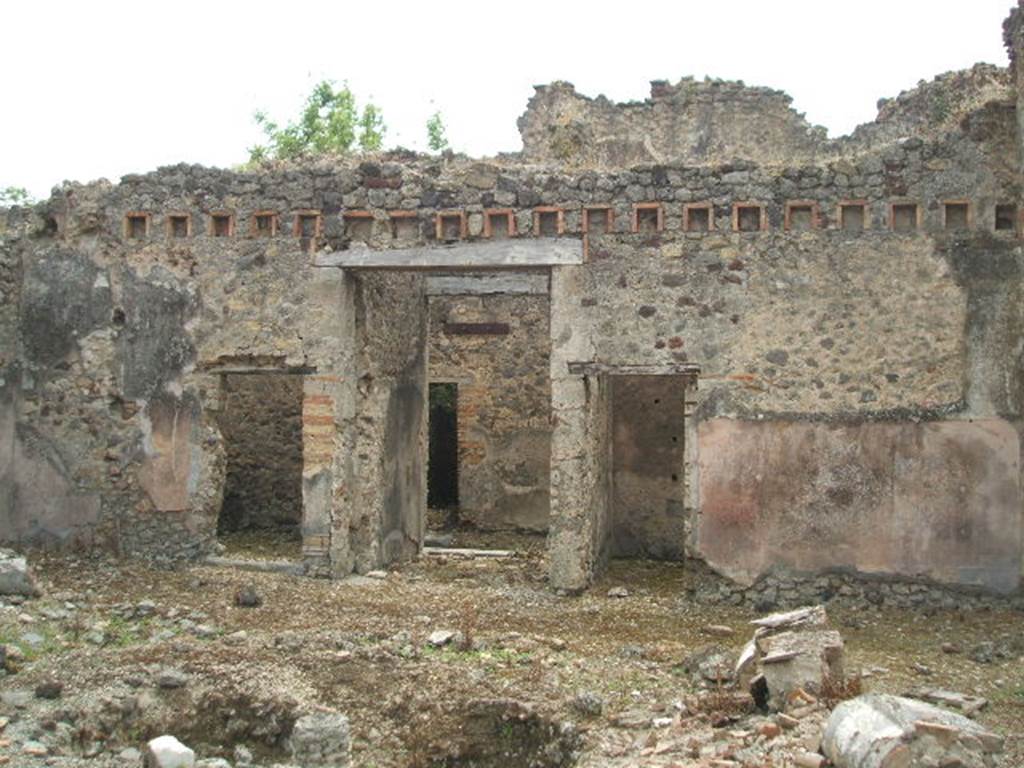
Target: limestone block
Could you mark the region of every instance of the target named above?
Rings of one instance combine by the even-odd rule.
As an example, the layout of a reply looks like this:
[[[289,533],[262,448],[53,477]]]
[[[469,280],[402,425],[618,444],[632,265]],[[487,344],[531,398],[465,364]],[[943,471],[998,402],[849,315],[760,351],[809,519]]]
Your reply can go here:
[[[813,693],[820,693],[826,679],[843,680],[843,642],[839,632],[832,630],[819,630],[815,631],[787,632],[756,639],[761,654],[760,663],[769,692],[769,708],[785,711],[790,694],[800,689]]]
[[[195,764],[195,752],[170,735],[163,735],[148,742],[143,759],[143,768],[193,768]]]
[[[966,768],[987,768],[996,764],[996,755],[1003,751],[1003,739],[965,717],[920,701],[884,694],[867,694],[841,703],[833,712],[828,721],[822,743],[823,752],[837,768],[901,768],[905,766],[925,766],[956,765]]]

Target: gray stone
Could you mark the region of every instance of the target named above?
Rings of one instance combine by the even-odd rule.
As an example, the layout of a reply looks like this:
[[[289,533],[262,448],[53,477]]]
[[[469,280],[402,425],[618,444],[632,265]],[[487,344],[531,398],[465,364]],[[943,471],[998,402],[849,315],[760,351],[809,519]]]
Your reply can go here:
[[[580,691],[573,699],[571,703],[574,709],[581,714],[587,716],[598,716],[602,714],[604,703],[603,699],[598,695],[590,691]]]
[[[188,674],[178,669],[168,668],[160,671],[157,680],[157,684],[160,688],[167,689],[174,689],[184,687],[190,679]]]
[[[691,675],[695,681],[705,681],[717,684],[727,683],[733,681],[737,662],[736,655],[731,651],[719,645],[709,645],[689,655],[683,662],[683,666]]]
[[[33,692],[29,690],[17,689],[11,690],[0,691],[0,703],[8,707],[21,708],[25,708],[31,703],[33,696]]]
[[[295,724],[289,742],[292,759],[297,764],[311,768],[315,766],[331,766],[331,768],[346,768],[350,765],[351,755],[349,724],[348,720],[344,715],[334,712],[319,712],[300,716]]]
[[[246,768],[252,764],[253,760],[253,756],[250,750],[246,746],[239,744],[235,746],[233,754],[234,760],[236,764],[239,768]]]
[[[249,584],[242,587],[236,592],[235,599],[235,605],[242,607],[258,607],[262,605],[263,599],[256,589],[255,585]]]
[[[1004,739],[965,717],[920,701],[884,694],[867,694],[838,704],[827,722],[822,743],[823,752],[837,768],[894,768],[898,766],[962,766],[966,768],[984,768],[995,765],[995,755],[1002,752]]]
[[[0,549],[0,595],[19,595],[27,597],[39,596],[40,592],[28,568],[27,561],[25,557],[9,549]]]
[[[428,636],[427,641],[428,644],[434,647],[442,647],[452,642],[455,638],[457,633],[450,630],[435,630]]]
[[[37,698],[52,700],[60,697],[63,690],[63,683],[55,680],[46,680],[37,685],[34,692]]]

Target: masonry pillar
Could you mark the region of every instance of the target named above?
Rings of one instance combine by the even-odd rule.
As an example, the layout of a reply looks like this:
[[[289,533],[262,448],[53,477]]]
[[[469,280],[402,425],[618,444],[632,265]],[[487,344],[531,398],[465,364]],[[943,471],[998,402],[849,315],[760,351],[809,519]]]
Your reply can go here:
[[[348,550],[347,516],[335,514],[335,507],[349,491],[344,433],[351,407],[351,399],[345,391],[346,379],[337,375],[310,375],[304,381],[302,416],[303,442],[303,518],[302,523],[303,557],[310,571],[321,575],[346,574],[352,570],[351,555]]]
[[[549,551],[549,580],[553,588],[573,592],[586,588],[603,567],[607,554],[609,534],[610,397],[608,383],[602,376],[570,374],[569,363],[593,360],[593,347],[586,327],[577,316],[582,266],[552,267],[551,290],[551,386],[552,408],[551,487],[551,515],[548,541]]]

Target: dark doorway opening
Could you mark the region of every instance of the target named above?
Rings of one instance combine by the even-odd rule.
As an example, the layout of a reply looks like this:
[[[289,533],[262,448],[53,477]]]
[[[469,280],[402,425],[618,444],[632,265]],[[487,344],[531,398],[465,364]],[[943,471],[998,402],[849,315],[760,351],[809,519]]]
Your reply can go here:
[[[219,540],[232,552],[287,558],[299,557],[301,549],[303,442],[302,426],[303,376],[284,373],[253,372],[222,375],[219,427],[224,440],[226,463],[224,495],[217,526]]]
[[[456,522],[459,501],[458,474],[458,385],[454,383],[430,383],[429,388],[429,436],[427,485],[428,493],[428,507],[433,510],[448,510],[447,520],[449,524]]]
[[[686,535],[684,460],[684,405],[687,379],[677,375],[622,375],[612,377],[612,555],[618,557],[645,557],[668,560],[683,560]]]

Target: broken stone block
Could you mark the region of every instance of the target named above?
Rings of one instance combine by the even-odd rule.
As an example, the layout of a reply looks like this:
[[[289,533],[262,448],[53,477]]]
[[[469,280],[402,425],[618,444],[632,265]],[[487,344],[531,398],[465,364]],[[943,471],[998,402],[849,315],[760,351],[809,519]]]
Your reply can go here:
[[[1003,750],[1003,739],[963,716],[920,701],[884,694],[866,694],[839,704],[828,719],[822,744],[823,752],[837,768],[894,768],[906,766],[933,766],[956,765],[966,768],[985,768],[996,765],[996,756]]]
[[[757,676],[758,662],[758,653],[756,641],[752,639],[746,643],[741,651],[737,660],[734,672],[734,677],[741,688],[749,688],[751,681]]]
[[[908,696],[946,707],[959,710],[967,716],[972,717],[987,706],[989,702],[986,698],[940,689],[926,689],[908,694]]]
[[[346,768],[350,766],[351,754],[349,722],[344,715],[334,712],[318,712],[300,717],[296,722],[290,738],[290,747],[293,760],[296,764],[304,766],[331,766],[331,768]]]
[[[777,613],[751,621],[758,629],[756,634],[760,635],[780,631],[800,629],[823,628],[828,626],[828,619],[824,606],[816,605],[785,612]]]
[[[827,679],[843,680],[843,642],[839,632],[832,630],[786,632],[757,639],[760,667],[767,686],[769,708],[781,711],[786,709],[791,694],[800,690],[820,694]]]
[[[143,759],[143,768],[194,768],[195,762],[195,752],[170,735],[163,735],[148,742]]]
[[[40,592],[28,568],[26,557],[20,555],[12,550],[0,548],[0,595],[18,595],[28,597],[38,596]]]

